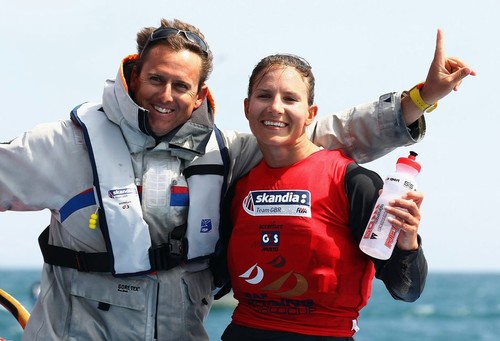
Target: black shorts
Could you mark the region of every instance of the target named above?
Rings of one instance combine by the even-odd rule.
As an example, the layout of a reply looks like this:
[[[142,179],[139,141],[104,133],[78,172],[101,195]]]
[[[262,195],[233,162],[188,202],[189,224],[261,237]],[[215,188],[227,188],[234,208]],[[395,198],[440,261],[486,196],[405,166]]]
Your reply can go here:
[[[226,329],[222,335],[221,340],[226,341],[354,341],[354,337],[343,337],[321,336],[317,336],[278,331],[265,330],[252,328],[242,326],[231,323]]]

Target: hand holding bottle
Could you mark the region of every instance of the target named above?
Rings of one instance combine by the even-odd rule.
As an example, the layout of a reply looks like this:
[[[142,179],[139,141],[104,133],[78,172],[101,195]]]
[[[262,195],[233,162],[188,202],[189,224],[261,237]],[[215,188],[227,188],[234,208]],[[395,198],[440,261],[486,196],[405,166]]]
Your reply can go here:
[[[383,260],[389,259],[396,244],[406,250],[413,250],[419,247],[416,233],[420,219],[419,205],[411,199],[413,197],[407,192],[416,192],[417,186],[415,178],[419,173],[421,169],[420,165],[416,160],[417,153],[411,151],[409,157],[402,157],[397,160],[396,167],[396,171],[389,174],[385,179],[382,192],[376,203],[359,245],[360,249],[369,256]],[[402,226],[404,234],[400,237]],[[404,198],[409,195],[410,200]]]
[[[417,234],[421,218],[420,209],[421,204],[423,201],[424,196],[422,192],[407,192],[402,198],[391,200],[386,208],[387,212],[396,217],[394,218],[389,216],[388,219],[393,225],[400,228],[400,234],[397,243],[397,247],[402,250],[416,250],[418,246]]]

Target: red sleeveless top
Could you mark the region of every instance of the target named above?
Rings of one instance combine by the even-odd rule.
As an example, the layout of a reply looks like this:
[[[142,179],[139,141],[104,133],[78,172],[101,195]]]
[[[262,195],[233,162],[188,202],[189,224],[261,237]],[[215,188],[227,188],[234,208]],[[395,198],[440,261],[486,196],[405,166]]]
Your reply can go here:
[[[344,178],[347,165],[353,162],[337,151],[322,150],[292,166],[281,168],[270,168],[263,161],[237,183],[235,196],[231,205],[233,229],[228,251],[228,263],[234,295],[239,302],[233,315],[233,323],[254,328],[283,331],[322,336],[350,336],[354,335],[353,323],[357,323],[360,309],[366,305],[371,292],[371,284],[374,274],[374,268],[370,259],[360,251],[358,245],[349,228],[349,204],[344,184]]]

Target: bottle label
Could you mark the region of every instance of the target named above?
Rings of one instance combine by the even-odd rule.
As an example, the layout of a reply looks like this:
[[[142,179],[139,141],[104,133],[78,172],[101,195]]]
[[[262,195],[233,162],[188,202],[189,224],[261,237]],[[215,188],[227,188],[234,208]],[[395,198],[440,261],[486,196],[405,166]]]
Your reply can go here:
[[[395,191],[416,191],[417,189],[416,184],[410,179],[403,177],[405,176],[397,177],[396,177],[394,175],[386,177],[384,186],[384,190],[391,189]]]
[[[372,213],[371,217],[364,234],[363,238],[366,239],[377,239],[377,234],[374,234],[373,231],[375,227],[379,221],[384,221],[386,217],[380,215],[385,215],[384,204],[382,203],[378,203],[375,207]]]
[[[400,229],[392,225],[387,238],[384,245],[389,248],[392,249],[395,241],[398,234],[397,233],[399,230]]]

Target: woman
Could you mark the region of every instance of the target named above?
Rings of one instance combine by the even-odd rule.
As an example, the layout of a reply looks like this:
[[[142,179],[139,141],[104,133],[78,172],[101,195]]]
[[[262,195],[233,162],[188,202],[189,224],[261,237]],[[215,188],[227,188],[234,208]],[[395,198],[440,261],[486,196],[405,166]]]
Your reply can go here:
[[[230,204],[232,231],[227,253],[228,265],[234,296],[239,302],[221,340],[351,340],[357,329],[357,319],[361,308],[366,305],[371,291],[371,283],[374,276],[382,280],[393,297],[405,301],[415,301],[423,290],[427,273],[427,265],[417,233],[420,217],[420,205],[423,199],[422,193],[413,192],[393,202],[387,210],[396,217],[390,221],[402,230],[394,253],[388,262],[372,259],[360,251],[358,245],[383,183],[377,174],[358,165],[338,151],[325,150],[313,144],[306,136],[305,129],[316,117],[319,108],[314,103],[314,77],[306,60],[290,55],[273,55],[265,58],[255,67],[250,78],[247,98],[244,102],[245,114],[265,158],[251,172],[238,181]]]

